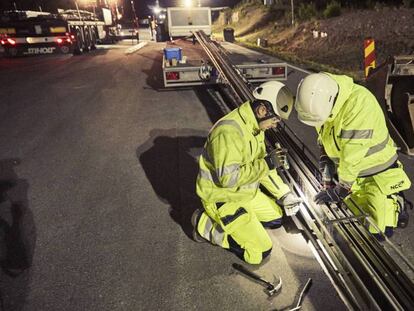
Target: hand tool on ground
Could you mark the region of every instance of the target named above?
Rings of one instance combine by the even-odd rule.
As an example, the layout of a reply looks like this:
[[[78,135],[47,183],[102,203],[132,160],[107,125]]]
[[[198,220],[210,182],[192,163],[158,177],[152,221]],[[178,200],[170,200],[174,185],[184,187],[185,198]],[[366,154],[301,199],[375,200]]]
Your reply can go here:
[[[265,292],[269,295],[267,296],[271,297],[281,289],[282,285],[282,281],[280,277],[279,276],[279,281],[277,284],[269,282],[265,280],[261,277],[255,273],[249,270],[245,267],[242,265],[235,263],[232,264],[233,268],[238,271],[258,282],[264,285],[265,285]]]
[[[309,278],[305,285],[300,294],[297,302],[295,306],[288,311],[296,311],[300,309],[301,309],[301,305],[303,301],[303,299],[305,295],[309,290],[312,284],[312,280],[313,279]]]

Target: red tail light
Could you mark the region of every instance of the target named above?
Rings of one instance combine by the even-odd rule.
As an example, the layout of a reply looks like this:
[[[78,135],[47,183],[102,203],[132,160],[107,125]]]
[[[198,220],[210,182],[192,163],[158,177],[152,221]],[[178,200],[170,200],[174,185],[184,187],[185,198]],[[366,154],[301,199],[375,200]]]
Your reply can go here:
[[[12,45],[15,45],[16,43],[16,41],[10,38],[7,38],[7,42]]]
[[[60,44],[64,41],[60,38],[57,38],[57,43]]]
[[[179,74],[179,72],[166,72],[166,80],[178,80],[180,79]]]
[[[69,38],[68,38],[65,40],[69,43],[71,43],[73,41]]]
[[[285,67],[272,67],[272,74],[275,75],[285,75]]]
[[[3,46],[4,44],[5,46],[6,42],[5,40],[1,40],[0,42]]]

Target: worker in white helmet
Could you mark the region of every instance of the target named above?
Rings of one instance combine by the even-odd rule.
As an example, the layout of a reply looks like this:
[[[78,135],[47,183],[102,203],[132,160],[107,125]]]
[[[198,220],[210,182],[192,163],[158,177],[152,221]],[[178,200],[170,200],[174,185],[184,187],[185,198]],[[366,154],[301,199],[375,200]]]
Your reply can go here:
[[[324,73],[309,74],[298,86],[295,105],[299,120],[308,125],[316,127],[318,134],[318,141],[321,147],[320,168],[323,178],[325,189],[316,195],[315,200],[318,204],[344,201],[353,212],[358,215],[362,211],[371,215],[380,231],[391,237],[394,228],[407,226],[408,216],[402,191],[408,189],[411,183],[398,160],[395,144],[389,134],[382,110],[373,94],[364,87],[354,83],[352,78],[347,76]],[[381,240],[382,236],[372,224],[368,229]],[[337,176],[338,184],[334,185],[334,176]]]
[[[267,155],[264,140],[264,131],[276,127],[281,118],[287,119],[292,109],[294,100],[292,94],[284,84],[275,81],[267,82],[256,88],[253,94],[256,99],[245,103],[222,118],[214,125],[209,134],[199,161],[200,168],[196,184],[196,191],[202,202],[204,210],[196,210],[191,220],[194,227],[194,240],[199,241],[209,241],[214,244],[230,250],[237,254],[240,258],[251,264],[258,264],[272,251],[272,241],[264,228],[277,228],[281,226],[283,213],[281,205],[288,216],[294,215],[298,211],[301,200],[293,194],[274,169],[286,160],[285,152],[272,152]],[[262,191],[261,187],[267,188],[266,194]]]

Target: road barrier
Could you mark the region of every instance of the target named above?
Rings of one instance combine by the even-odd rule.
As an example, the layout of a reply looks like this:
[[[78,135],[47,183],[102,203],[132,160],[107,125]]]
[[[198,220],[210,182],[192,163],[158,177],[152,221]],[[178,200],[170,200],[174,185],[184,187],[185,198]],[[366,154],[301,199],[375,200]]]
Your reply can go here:
[[[371,38],[366,38],[364,41],[364,63],[365,77],[367,77],[371,68],[374,69],[376,66],[375,46],[375,40]]]

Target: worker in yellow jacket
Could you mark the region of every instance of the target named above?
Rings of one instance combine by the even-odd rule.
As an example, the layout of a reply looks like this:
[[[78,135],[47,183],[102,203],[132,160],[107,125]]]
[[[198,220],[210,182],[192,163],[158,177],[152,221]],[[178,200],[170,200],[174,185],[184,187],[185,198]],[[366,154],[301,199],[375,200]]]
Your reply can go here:
[[[339,202],[343,200],[352,211],[358,215],[362,211],[371,215],[379,230],[389,236],[393,235],[393,228],[406,226],[408,219],[402,191],[409,189],[411,183],[399,162],[395,144],[389,134],[383,112],[374,95],[364,87],[354,83],[352,78],[347,76],[324,73],[317,73],[306,76],[298,86],[295,107],[298,113],[299,120],[308,125],[315,126],[319,134],[318,139],[321,149],[320,168],[323,175],[325,189],[316,195],[315,199],[317,203]],[[374,226],[370,225],[369,230],[381,240],[382,236]],[[335,175],[338,179],[338,183],[334,186],[333,181]]]
[[[286,86],[280,82],[272,81],[263,84],[254,91],[255,101],[245,103],[222,118],[214,125],[209,134],[199,161],[199,172],[196,184],[196,191],[202,202],[204,210],[196,210],[191,220],[194,227],[194,240],[199,241],[208,241],[231,251],[250,264],[259,264],[270,252],[272,248],[272,241],[264,228],[277,228],[281,226],[283,213],[280,205],[283,206],[287,215],[293,215],[298,211],[301,199],[294,195],[276,172],[275,167],[282,165],[286,159],[286,155],[283,151],[275,150],[267,155],[264,140],[264,131],[271,128],[275,128],[280,120],[289,116],[293,106],[293,96]],[[267,193],[262,192],[261,187],[266,188]]]

